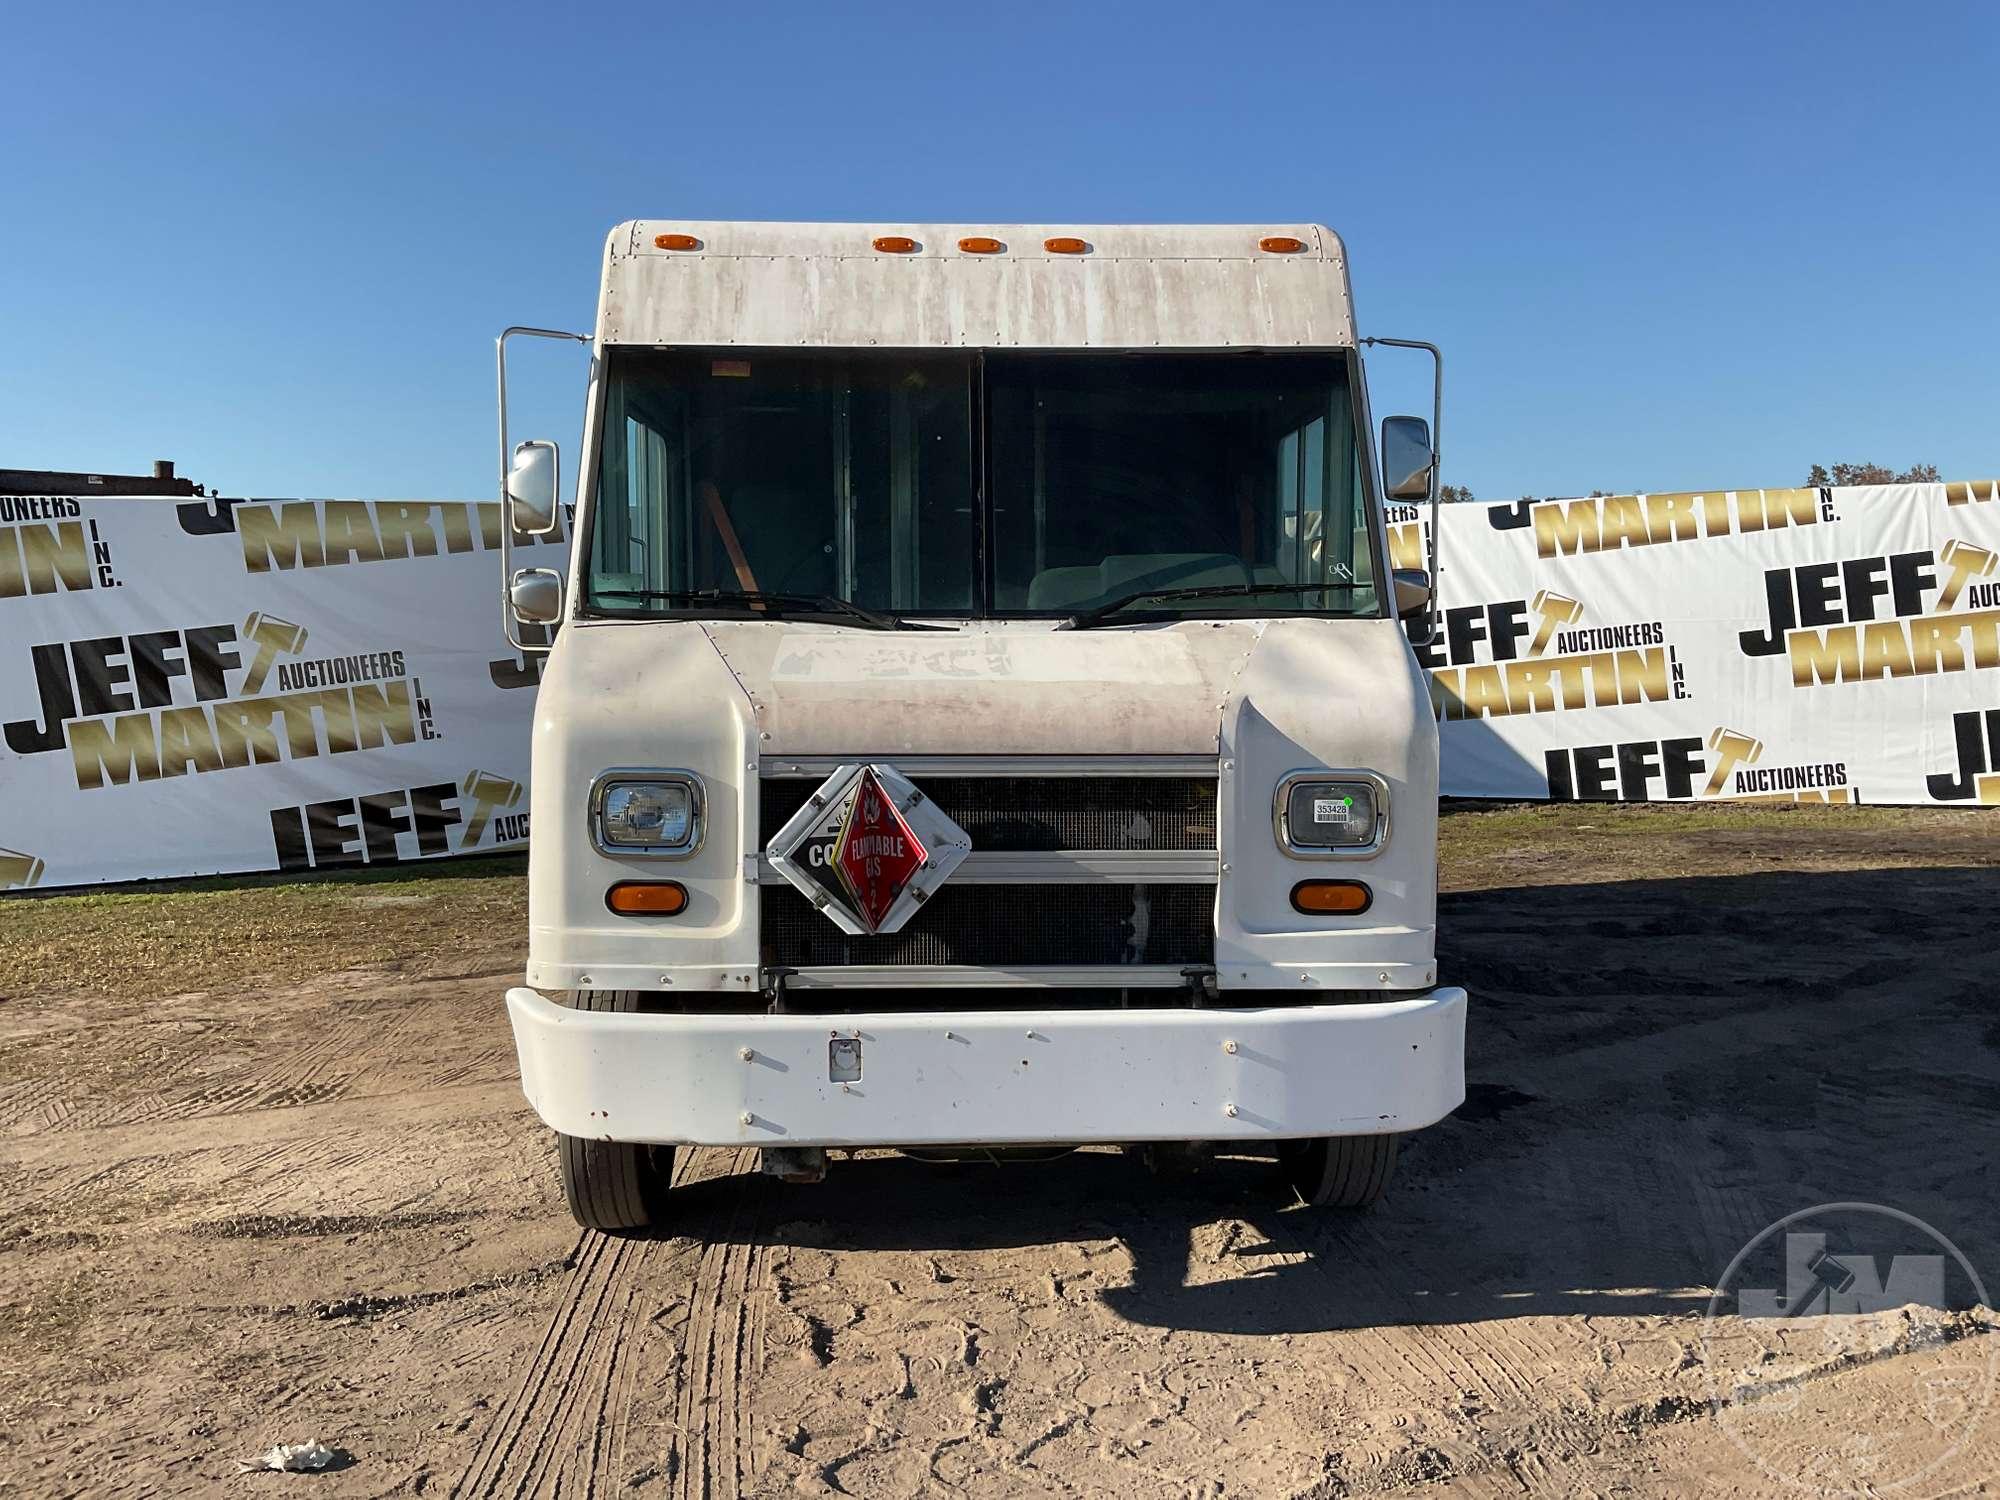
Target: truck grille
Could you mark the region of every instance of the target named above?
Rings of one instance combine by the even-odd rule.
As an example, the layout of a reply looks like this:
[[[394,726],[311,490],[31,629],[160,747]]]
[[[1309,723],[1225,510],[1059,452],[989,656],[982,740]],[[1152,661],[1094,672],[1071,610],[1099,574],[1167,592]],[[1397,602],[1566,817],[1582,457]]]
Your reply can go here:
[[[792,886],[760,886],[762,962],[787,967],[933,965],[973,965],[985,967],[1210,964],[1213,956],[1213,887],[1204,885],[1057,884],[1053,885],[945,884],[896,934],[854,937],[841,931]]]
[[[1212,776],[917,776],[914,783],[968,833],[974,850],[989,852],[1149,850],[1196,851],[1216,849],[1216,782]],[[766,845],[820,785],[822,778],[766,778],[761,785],[761,842]]]

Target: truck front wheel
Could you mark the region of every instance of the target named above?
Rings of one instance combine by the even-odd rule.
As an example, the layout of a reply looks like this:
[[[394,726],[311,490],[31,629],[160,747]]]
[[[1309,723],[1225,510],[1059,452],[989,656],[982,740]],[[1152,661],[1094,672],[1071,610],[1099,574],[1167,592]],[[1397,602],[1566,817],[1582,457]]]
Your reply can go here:
[[[563,1191],[570,1212],[582,1227],[611,1232],[649,1229],[663,1222],[666,1216],[666,1198],[674,1161],[675,1147],[602,1140],[557,1133]],[[627,990],[580,990],[573,997],[574,1008],[587,1011],[628,1012],[639,1010],[639,992]]]
[[[1365,1208],[1382,1198],[1392,1175],[1398,1153],[1399,1135],[1384,1134],[1289,1141],[1280,1146],[1280,1165],[1290,1186],[1306,1204],[1316,1207]]]

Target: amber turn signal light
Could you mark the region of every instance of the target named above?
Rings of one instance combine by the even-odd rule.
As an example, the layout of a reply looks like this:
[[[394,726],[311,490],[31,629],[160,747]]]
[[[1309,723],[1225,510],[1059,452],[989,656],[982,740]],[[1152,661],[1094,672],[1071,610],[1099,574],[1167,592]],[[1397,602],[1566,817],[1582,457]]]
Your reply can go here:
[[[912,253],[918,248],[916,241],[910,237],[895,235],[876,236],[872,241],[873,248],[877,251],[891,253]]]
[[[1267,253],[1282,254],[1302,252],[1307,249],[1306,243],[1298,238],[1287,236],[1267,236],[1259,240],[1259,248]]]
[[[960,251],[969,254],[995,254],[1003,252],[1005,248],[1004,243],[997,239],[983,236],[968,236],[960,239],[957,243]]]
[[[683,886],[674,882],[627,881],[614,884],[607,892],[606,903],[610,910],[618,914],[671,916],[681,913],[687,905],[687,892]]]
[[[1294,885],[1291,895],[1292,904],[1297,911],[1309,915],[1343,914],[1351,915],[1365,912],[1372,903],[1372,892],[1365,884],[1355,881],[1337,881],[1309,880]]]
[[[664,250],[692,251],[700,248],[700,242],[697,237],[683,233],[663,233],[655,236],[654,241],[656,248]]]
[[[1083,254],[1088,252],[1089,246],[1085,240],[1074,237],[1050,237],[1043,242],[1045,251],[1054,254]]]

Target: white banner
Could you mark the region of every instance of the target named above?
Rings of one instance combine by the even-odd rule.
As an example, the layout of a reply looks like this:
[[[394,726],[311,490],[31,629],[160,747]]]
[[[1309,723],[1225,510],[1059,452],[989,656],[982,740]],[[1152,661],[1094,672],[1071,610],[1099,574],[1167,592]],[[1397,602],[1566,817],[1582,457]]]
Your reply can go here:
[[[1707,798],[1958,804],[2000,801],[2000,500],[1988,482],[1823,489],[1742,490],[1448,506],[1441,511],[1441,609],[1434,638],[1419,649],[1440,715],[1444,794],[1509,799],[1697,800]],[[1422,515],[1399,506],[1393,529],[1398,566],[1422,565]]]
[[[525,846],[529,732],[538,665],[501,644],[498,507],[487,502],[0,498],[0,889],[237,872],[341,868]],[[1741,490],[1444,507],[1440,612],[1432,641],[1419,648],[1442,720],[1444,793],[1483,798],[2000,803],[2000,487],[1991,482],[1840,489]],[[1393,508],[1396,565],[1422,566],[1425,517],[1416,507]],[[561,568],[566,541],[520,538],[524,562]]]
[[[537,665],[506,649],[501,636],[498,506],[452,502],[0,497],[0,888],[266,870],[317,870],[526,846],[529,732]],[[561,567],[565,541],[521,538],[523,562]]]

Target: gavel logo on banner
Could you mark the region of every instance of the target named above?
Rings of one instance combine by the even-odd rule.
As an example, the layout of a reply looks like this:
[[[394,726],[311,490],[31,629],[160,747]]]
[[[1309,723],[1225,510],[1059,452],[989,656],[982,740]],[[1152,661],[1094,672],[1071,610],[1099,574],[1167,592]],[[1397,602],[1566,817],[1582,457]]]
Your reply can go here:
[[[37,885],[44,872],[46,863],[39,857],[7,849],[0,849],[0,889],[23,889]]]
[[[241,696],[249,696],[260,692],[278,653],[295,654],[303,648],[309,632],[305,626],[260,612],[253,612],[246,618],[243,628],[243,638],[257,645],[257,653],[251,662],[240,689]]]
[[[2000,557],[1990,550],[1956,539],[1946,540],[1939,553],[1939,561],[1951,571],[1942,588],[1935,607],[1939,613],[1951,609],[1967,583],[1973,579],[1991,576],[2000,562]]]
[[[520,782],[475,768],[463,779],[462,791],[474,804],[462,834],[460,849],[472,848],[479,843],[495,809],[515,807],[521,799],[523,787]]]
[[[1718,757],[1718,762],[1702,795],[1712,797],[1719,795],[1727,783],[1729,777],[1738,764],[1755,764],[1761,757],[1764,748],[1760,740],[1732,729],[1718,727],[1708,736],[1707,745]]]
[[[1584,615],[1584,606],[1580,601],[1546,590],[1536,592],[1530,606],[1541,619],[1530,647],[1530,656],[1541,656],[1559,628],[1576,624]]]

